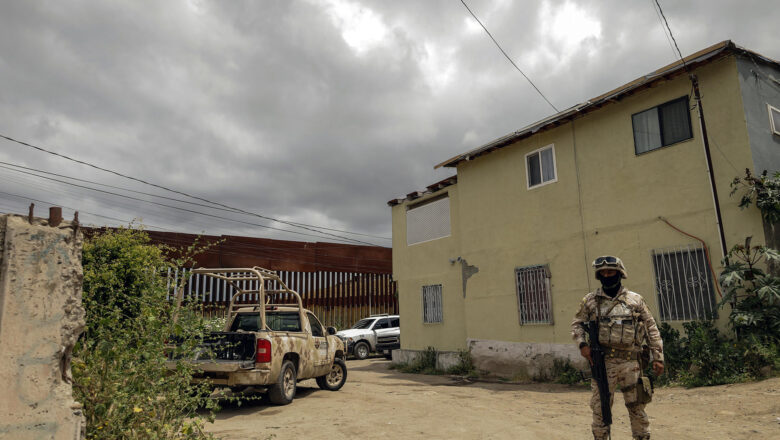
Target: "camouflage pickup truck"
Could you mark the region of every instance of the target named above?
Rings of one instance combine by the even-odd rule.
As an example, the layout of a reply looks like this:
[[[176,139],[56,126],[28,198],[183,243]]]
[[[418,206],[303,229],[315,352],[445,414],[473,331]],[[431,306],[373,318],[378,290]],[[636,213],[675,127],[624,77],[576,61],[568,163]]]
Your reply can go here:
[[[298,381],[315,377],[318,387],[335,392],[343,386],[347,377],[344,343],[335,334],[335,328],[323,326],[312,312],[303,308],[300,295],[286,286],[276,272],[257,267],[221,269],[193,269],[193,273],[206,275],[231,285],[235,293],[231,296],[226,325],[224,331],[209,334],[188,361],[196,367],[195,381],[208,381],[215,386],[229,387],[234,390],[250,387],[267,391],[270,402],[281,405],[289,404],[294,398]],[[168,367],[175,368],[176,361],[170,359]],[[240,298],[243,304],[236,304]]]

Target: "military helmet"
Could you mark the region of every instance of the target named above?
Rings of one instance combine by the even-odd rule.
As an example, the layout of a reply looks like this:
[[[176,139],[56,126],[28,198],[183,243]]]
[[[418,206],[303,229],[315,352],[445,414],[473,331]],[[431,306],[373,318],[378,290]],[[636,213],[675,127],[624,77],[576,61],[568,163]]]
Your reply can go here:
[[[611,269],[616,270],[621,273],[623,279],[627,278],[627,272],[623,263],[621,259],[617,257],[613,256],[600,256],[593,261],[592,266],[594,269],[594,274],[597,280],[598,278],[598,271],[605,269]]]

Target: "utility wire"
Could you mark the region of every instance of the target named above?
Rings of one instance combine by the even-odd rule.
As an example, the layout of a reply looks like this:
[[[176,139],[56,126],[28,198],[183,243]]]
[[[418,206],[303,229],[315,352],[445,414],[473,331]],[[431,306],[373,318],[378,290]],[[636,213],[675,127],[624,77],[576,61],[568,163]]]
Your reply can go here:
[[[168,197],[163,196],[130,189],[79,178],[69,176],[50,172],[7,162],[0,161],[1,164],[49,175],[97,185],[143,195],[164,199],[206,208],[224,210],[223,208],[217,208],[213,206],[181,199]],[[387,240],[391,240],[391,238],[375,235],[322,227],[318,227],[319,229],[328,230],[363,236]],[[228,211],[240,214],[244,214],[241,211],[233,209],[227,209]],[[307,226],[304,224],[300,224],[296,222],[289,222],[293,224]]]
[[[663,29],[663,20],[658,8],[656,8],[656,5],[655,0],[650,0],[651,3],[655,13],[659,21],[659,22],[662,26],[662,30],[665,37],[666,38],[670,48],[676,58],[677,54],[673,45],[672,41],[669,36],[665,29]]]
[[[7,136],[0,133],[0,137],[10,141],[45,153],[63,158],[80,164],[106,172],[131,180],[174,193],[232,210],[248,215],[307,230],[337,238],[343,241],[350,241],[371,246],[375,246],[374,244],[318,230],[316,226],[290,222],[259,214],[247,211],[217,202],[159,185],[105,168],[80,160],[37,146]],[[298,232],[286,230],[287,232],[298,233]]]
[[[205,213],[198,211],[143,199],[113,192],[90,187],[50,177],[38,175],[31,172],[16,169],[0,165],[0,168],[11,170],[19,173],[26,174],[48,180],[97,192],[160,206],[213,218],[230,221],[243,224],[265,228],[284,232],[321,238],[321,236],[307,233],[283,229],[261,224],[243,221],[221,216]],[[353,239],[343,238],[338,239],[342,241],[359,241]],[[368,245],[375,246],[373,243]]]
[[[67,209],[84,214],[107,219],[117,221],[124,223],[130,223],[133,221],[128,221],[126,220],[94,213],[51,202],[37,199],[17,194],[7,192],[3,191],[0,191],[0,194],[4,194],[10,196],[19,198],[25,200],[49,205],[50,206],[60,206]],[[149,224],[144,224],[147,226],[167,231],[171,231],[170,229],[157,226]]]
[[[507,59],[525,78],[545,101],[558,113],[559,111],[547,98],[530,79],[517,65],[509,56],[481,21],[477,17],[474,13],[469,7],[464,0],[461,0],[461,2],[471,15],[480,25],[485,31],[497,47],[501,52]]]
[[[661,6],[658,0],[655,0],[656,5],[658,6],[658,10],[660,13],[664,23],[668,29],[669,35],[674,43],[674,47],[675,47],[680,58],[687,73],[689,71],[688,67],[682,55],[678,45],[670,27]]]

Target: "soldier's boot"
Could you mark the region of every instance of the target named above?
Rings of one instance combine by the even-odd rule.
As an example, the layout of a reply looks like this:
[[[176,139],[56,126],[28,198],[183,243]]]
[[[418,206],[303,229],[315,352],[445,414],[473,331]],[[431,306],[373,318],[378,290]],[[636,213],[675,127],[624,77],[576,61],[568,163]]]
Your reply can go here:
[[[641,435],[634,435],[633,438],[635,440],[650,440],[650,434],[645,434]]]
[[[607,431],[601,432],[593,432],[594,440],[609,440],[610,438],[610,433],[608,429]]]

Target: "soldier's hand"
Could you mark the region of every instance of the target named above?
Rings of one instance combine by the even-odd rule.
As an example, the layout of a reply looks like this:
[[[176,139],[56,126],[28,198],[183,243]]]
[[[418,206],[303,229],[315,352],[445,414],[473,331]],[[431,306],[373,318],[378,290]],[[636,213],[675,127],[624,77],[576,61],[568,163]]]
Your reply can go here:
[[[654,372],[656,376],[660,376],[663,374],[664,370],[664,365],[662,362],[658,361],[654,361],[653,364],[653,372]]]
[[[592,360],[590,347],[588,345],[584,345],[584,346],[580,348],[581,354],[584,357],[589,360],[590,365],[593,365],[593,360]]]

